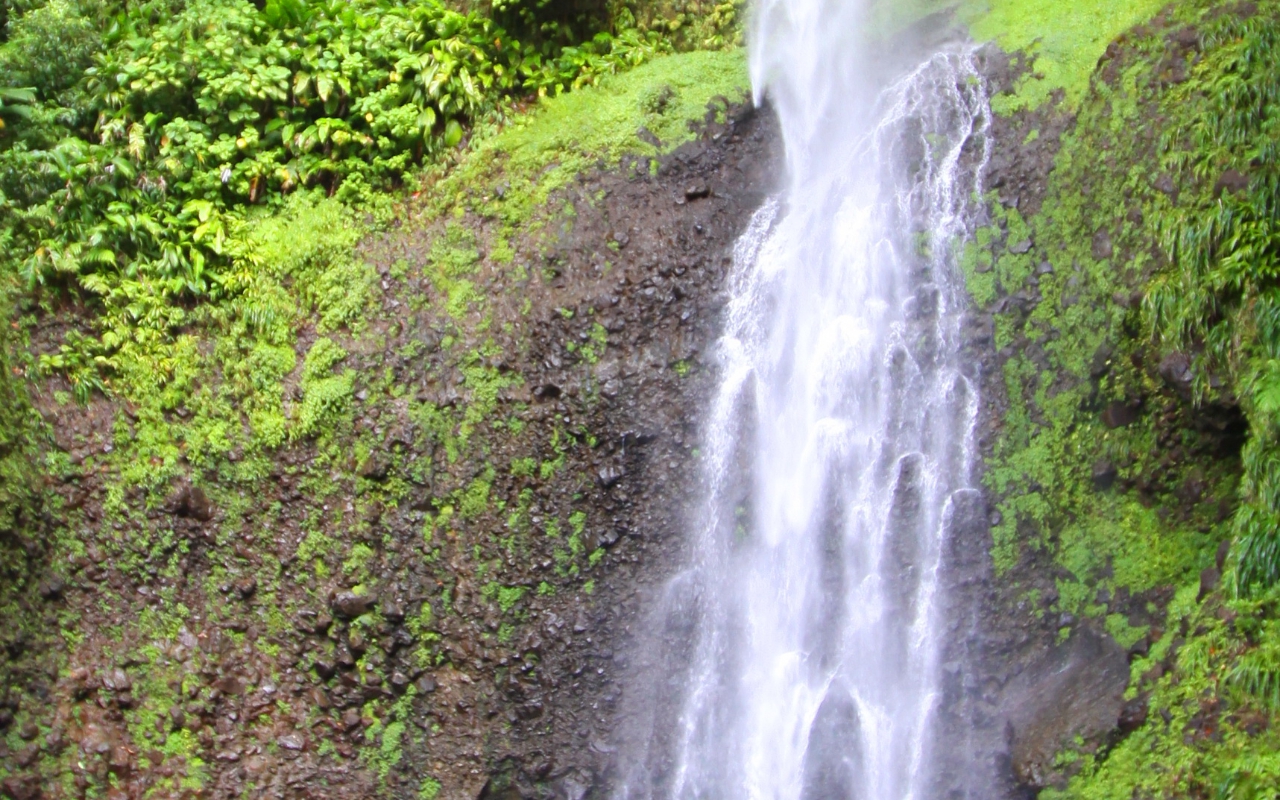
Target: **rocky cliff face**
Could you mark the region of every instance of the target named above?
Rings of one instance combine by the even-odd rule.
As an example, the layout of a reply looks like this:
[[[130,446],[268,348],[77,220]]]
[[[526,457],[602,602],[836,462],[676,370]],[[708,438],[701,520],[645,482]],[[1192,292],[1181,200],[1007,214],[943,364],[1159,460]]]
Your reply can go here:
[[[18,798],[74,796],[333,797],[585,797],[610,759],[610,723],[625,662],[621,645],[646,592],[679,548],[682,511],[698,485],[696,426],[711,375],[703,356],[716,333],[721,287],[734,240],[779,173],[770,116],[723,105],[699,126],[697,139],[660,158],[628,159],[618,168],[590,170],[553,195],[553,229],[509,239],[510,257],[495,255],[493,221],[477,213],[401,226],[363,241],[359,252],[378,274],[382,292],[365,333],[336,339],[355,375],[349,426],[331,439],[286,445],[248,482],[207,474],[176,482],[161,493],[116,495],[116,476],[92,464],[138,423],[129,407],[99,399],[84,407],[58,405],[56,380],[38,387],[37,405],[52,434],[48,458],[67,462],[21,540],[29,560],[15,593],[0,730],[5,795]],[[450,315],[427,277],[430,265],[460,252],[492,303],[483,321]],[[50,559],[58,520],[69,521],[83,545],[71,559]],[[42,335],[50,342],[70,315],[51,314]],[[320,337],[304,330],[299,346],[307,352]],[[528,267],[513,280],[510,260]]]

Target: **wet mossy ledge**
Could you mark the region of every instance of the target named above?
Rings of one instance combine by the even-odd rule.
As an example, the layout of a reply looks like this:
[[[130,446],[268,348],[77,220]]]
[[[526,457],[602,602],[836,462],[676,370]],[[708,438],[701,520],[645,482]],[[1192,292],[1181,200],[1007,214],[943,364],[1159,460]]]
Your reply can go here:
[[[475,797],[487,781],[525,780],[547,787],[591,784],[580,759],[599,724],[588,704],[613,695],[592,638],[597,614],[622,613],[608,570],[629,568],[674,513],[642,482],[650,469],[691,469],[677,414],[700,384],[697,342],[709,334],[708,297],[736,229],[760,197],[726,185],[711,196],[680,183],[714,181],[751,129],[744,54],[733,49],[666,55],[475,129],[465,147],[394,195],[351,181],[332,196],[304,190],[240,223],[235,299],[170,310],[110,304],[101,314],[177,314],[171,325],[136,325],[133,340],[113,341],[108,363],[74,363],[77,341],[121,328],[101,323],[73,298],[41,307],[15,283],[5,297],[20,312],[6,331],[2,449],[4,666],[0,667],[0,784],[6,797],[229,797],[252,791],[310,791],[332,796]],[[657,268],[662,236],[697,239],[676,263]],[[658,210],[635,217],[614,207],[628,190]],[[546,687],[565,683],[577,699],[545,700]],[[101,375],[100,389],[77,392],[74,376]],[[637,369],[655,396],[632,400]],[[765,163],[758,134],[746,151]]]
[[[1051,54],[1076,27],[1053,28],[1053,10],[1013,26],[995,4],[971,29],[1010,47],[1043,23],[1043,38],[1026,50],[995,58],[995,145],[984,217],[960,259],[975,311],[970,333],[974,353],[986,352],[984,482],[990,496],[994,579],[1022,631],[1040,629],[1064,643],[1088,630],[1103,631],[1128,654],[1130,681],[1109,733],[1057,741],[1061,751],[1047,762],[1013,761],[1016,778],[1048,798],[1262,797],[1280,788],[1273,723],[1276,710],[1275,607],[1275,424],[1270,401],[1275,248],[1276,173],[1276,106],[1262,99],[1275,92],[1274,43],[1280,27],[1280,7],[1273,3],[1113,4],[1097,28],[1107,39],[1079,38],[1055,64]]]

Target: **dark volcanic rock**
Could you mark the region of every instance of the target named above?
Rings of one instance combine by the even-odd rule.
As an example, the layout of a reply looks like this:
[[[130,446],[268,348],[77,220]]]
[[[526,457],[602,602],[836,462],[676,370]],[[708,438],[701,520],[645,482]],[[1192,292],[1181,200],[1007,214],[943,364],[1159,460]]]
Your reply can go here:
[[[1095,488],[1100,491],[1104,491],[1114,485],[1118,475],[1117,471],[1114,465],[1106,461],[1099,461],[1093,467],[1091,476]]]
[[[1110,259],[1114,253],[1114,249],[1110,232],[1104,229],[1096,232],[1093,237],[1091,250],[1094,258],[1100,260]]]
[[[102,684],[104,688],[114,692],[123,692],[130,691],[132,687],[132,683],[126,672],[122,669],[118,668],[114,668],[106,672],[102,677]]]
[[[47,600],[54,601],[62,598],[65,587],[65,582],[61,577],[53,576],[40,583],[38,590],[41,597]]]
[[[1139,416],[1138,408],[1133,404],[1120,401],[1115,401],[1108,404],[1101,414],[1103,424],[1112,429],[1124,427],[1132,424],[1138,420]]]
[[[1175,390],[1186,399],[1191,399],[1194,376],[1190,357],[1183,353],[1174,352],[1164,357],[1160,362],[1158,369],[1159,374],[1166,384]]]
[[[256,579],[251,577],[247,577],[236,581],[233,585],[234,590],[241,599],[248,599],[256,593],[258,587]]]
[[[617,465],[607,465],[599,469],[597,475],[598,481],[601,487],[606,488],[610,488],[617,484],[625,475],[625,469]]]
[[[1080,627],[1067,642],[1049,651],[1041,660],[1012,681],[1002,692],[1011,734],[1011,756],[1014,773],[1028,787],[1039,788],[1048,785],[1054,758],[1060,748],[1076,736],[1086,740],[1097,739],[1117,728],[1125,703],[1123,696],[1129,680],[1128,662],[1124,650],[1108,637],[1094,632],[1088,627]]]
[[[1203,600],[1208,595],[1217,589],[1221,582],[1221,572],[1219,568],[1215,567],[1209,567],[1201,571],[1197,601]]]
[[[1232,169],[1223,173],[1214,186],[1214,194],[1216,198],[1224,192],[1233,194],[1242,193],[1248,189],[1249,183],[1249,177],[1236,170]]]
[[[0,788],[4,797],[13,800],[39,800],[45,796],[42,787],[40,778],[33,776],[10,776],[0,783]]]
[[[210,521],[213,517],[215,512],[214,506],[201,487],[184,483],[171,496],[166,504],[166,510],[181,517],[189,518],[202,522]]]
[[[1118,728],[1121,734],[1129,734],[1143,725],[1147,718],[1149,710],[1148,699],[1144,697],[1139,697],[1127,703],[1121,713],[1118,723]]]
[[[370,611],[377,604],[377,596],[371,593],[357,594],[350,591],[344,591],[336,593],[329,604],[333,613],[341,617],[351,619],[362,615]]]

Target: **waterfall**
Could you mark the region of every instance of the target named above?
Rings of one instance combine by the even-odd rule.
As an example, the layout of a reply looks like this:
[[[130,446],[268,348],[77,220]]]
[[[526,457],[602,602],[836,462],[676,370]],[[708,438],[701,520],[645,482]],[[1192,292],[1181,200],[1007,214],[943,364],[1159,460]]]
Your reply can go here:
[[[688,566],[671,580],[653,616],[649,686],[636,688],[645,723],[630,733],[615,797],[682,800],[892,800],[932,797],[930,763],[942,621],[939,573],[951,509],[974,494],[971,489],[977,394],[959,359],[963,289],[955,260],[988,151],[989,108],[972,52],[959,46],[935,51],[888,78],[860,39],[866,9],[859,2],[764,0],[756,12],[751,65],[757,100],[766,98],[778,116],[786,150],[787,178],[783,192],[760,208],[736,246],[723,336],[718,343],[720,383],[704,425],[705,501],[691,533]]]

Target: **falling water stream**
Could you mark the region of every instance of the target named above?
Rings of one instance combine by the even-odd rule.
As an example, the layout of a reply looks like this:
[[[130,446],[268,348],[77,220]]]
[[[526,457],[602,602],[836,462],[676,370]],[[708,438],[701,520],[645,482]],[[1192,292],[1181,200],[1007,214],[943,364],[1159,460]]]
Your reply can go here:
[[[963,288],[954,262],[986,157],[989,116],[983,84],[970,51],[958,46],[932,51],[906,70],[881,70],[861,42],[866,6],[854,0],[764,0],[756,10],[751,65],[757,100],[767,99],[779,118],[788,163],[784,190],[758,210],[736,247],[725,328],[718,345],[720,383],[705,426],[705,502],[694,527],[688,565],[668,584],[655,619],[654,678],[645,728],[626,759],[618,797],[684,800],[921,800],[934,796],[931,769],[943,611],[939,575],[951,508],[970,488],[977,396],[959,358]]]

